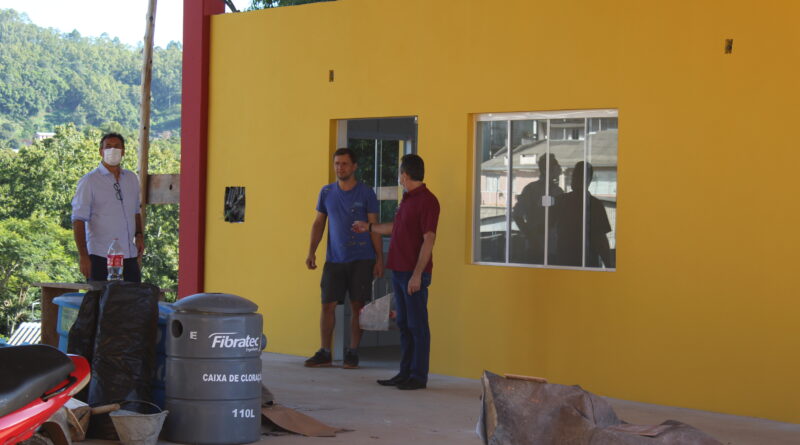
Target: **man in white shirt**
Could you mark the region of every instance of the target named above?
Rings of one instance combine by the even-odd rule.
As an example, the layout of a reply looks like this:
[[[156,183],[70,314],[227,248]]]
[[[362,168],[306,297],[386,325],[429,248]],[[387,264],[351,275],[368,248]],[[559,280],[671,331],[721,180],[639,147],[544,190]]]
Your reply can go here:
[[[84,176],[78,183],[75,196],[72,201],[72,219],[74,236],[79,255],[79,264],[81,272],[89,281],[105,281],[107,276],[106,254],[115,238],[124,257],[123,276],[125,281],[141,282],[141,274],[138,260],[145,248],[142,223],[140,214],[139,185],[138,177],[133,172],[119,167],[125,151],[124,138],[118,133],[108,133],[101,138],[99,152],[102,159],[99,166]]]

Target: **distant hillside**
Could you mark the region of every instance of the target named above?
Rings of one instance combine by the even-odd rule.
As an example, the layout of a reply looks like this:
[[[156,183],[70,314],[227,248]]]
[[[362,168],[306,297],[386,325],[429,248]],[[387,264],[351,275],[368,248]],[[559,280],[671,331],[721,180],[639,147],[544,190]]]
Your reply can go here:
[[[83,37],[76,31],[66,34],[33,25],[26,15],[9,9],[0,11],[0,146],[16,148],[28,142],[36,132],[51,132],[55,125],[72,122],[81,127],[117,128],[116,123],[129,130],[138,129],[141,77],[142,51],[107,37],[91,38]],[[174,41],[165,48],[158,47],[154,50],[151,121],[152,135],[180,129],[181,75],[182,45]]]

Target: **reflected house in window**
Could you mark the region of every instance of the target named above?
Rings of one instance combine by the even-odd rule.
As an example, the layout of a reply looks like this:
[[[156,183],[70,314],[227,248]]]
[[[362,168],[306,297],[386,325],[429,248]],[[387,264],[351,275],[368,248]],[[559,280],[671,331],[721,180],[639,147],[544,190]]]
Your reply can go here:
[[[594,169],[588,192],[600,201],[605,214],[601,219],[607,219],[611,230],[605,233],[610,250],[610,259],[602,260],[600,268],[614,268],[615,241],[618,123],[615,110],[588,110],[570,112],[489,114],[478,116],[476,127],[477,178],[475,251],[474,258],[475,262],[548,266],[586,266],[586,252],[572,252],[585,260],[577,264],[558,264],[558,227],[563,237],[565,225],[589,223],[585,230],[590,230],[593,219],[586,209],[577,221],[556,221],[554,210],[560,195],[570,193],[575,166],[580,162],[588,162]],[[587,234],[583,244],[588,243],[592,238]]]

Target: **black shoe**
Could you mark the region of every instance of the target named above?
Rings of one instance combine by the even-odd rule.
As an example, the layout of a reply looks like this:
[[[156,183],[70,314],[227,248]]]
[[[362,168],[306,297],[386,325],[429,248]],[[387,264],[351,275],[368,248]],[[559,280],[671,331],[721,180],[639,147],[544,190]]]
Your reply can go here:
[[[355,369],[359,368],[359,359],[357,351],[353,349],[349,348],[345,348],[343,364],[343,369]]]
[[[397,384],[397,388],[401,390],[411,390],[422,389],[426,388],[426,382],[414,378],[410,378],[405,381],[401,383]]]
[[[398,384],[404,383],[408,378],[407,376],[403,376],[398,374],[398,375],[386,380],[377,380],[377,384],[384,386],[398,386]]]
[[[326,351],[321,348],[310,358],[305,361],[305,367],[330,367],[332,362],[331,353]]]

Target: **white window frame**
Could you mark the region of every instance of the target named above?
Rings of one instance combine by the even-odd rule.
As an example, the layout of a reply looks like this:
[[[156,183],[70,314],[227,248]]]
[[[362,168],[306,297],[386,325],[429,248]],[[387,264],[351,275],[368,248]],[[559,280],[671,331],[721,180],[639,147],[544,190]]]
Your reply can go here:
[[[590,110],[563,110],[555,111],[484,113],[473,115],[473,145],[472,149],[473,163],[472,179],[473,183],[472,234],[471,258],[472,264],[498,266],[555,269],[599,271],[615,272],[617,267],[607,268],[555,265],[547,264],[548,240],[549,225],[545,225],[545,253],[544,264],[537,264],[515,263],[510,262],[510,238],[512,218],[513,167],[512,162],[508,162],[506,200],[506,243],[505,248],[506,262],[479,261],[477,257],[477,247],[480,243],[480,212],[481,202],[480,165],[478,129],[480,122],[507,121],[507,149],[510,155],[511,149],[511,122],[525,120],[543,120],[581,118],[585,119],[596,118],[619,118],[618,109],[592,109]],[[588,148],[589,133],[588,120],[584,122],[584,136],[583,141],[584,159],[588,161],[589,146]],[[550,153],[550,127],[548,123],[547,140],[547,153]],[[582,243],[582,260],[585,265],[585,243]],[[583,233],[585,233],[586,217],[584,212],[583,219]],[[616,217],[611,231],[616,233]],[[545,207],[545,213],[549,216],[549,207]]]

